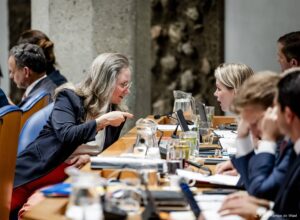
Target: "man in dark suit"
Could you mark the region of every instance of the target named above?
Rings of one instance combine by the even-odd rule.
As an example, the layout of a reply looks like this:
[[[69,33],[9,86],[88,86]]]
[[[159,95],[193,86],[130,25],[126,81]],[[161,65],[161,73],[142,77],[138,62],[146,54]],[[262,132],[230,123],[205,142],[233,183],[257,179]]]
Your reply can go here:
[[[5,94],[1,88],[0,89],[0,108],[4,106],[9,105],[8,99],[7,98]]]
[[[238,128],[238,135],[236,147],[237,151],[236,155],[230,160],[241,176],[241,180],[249,194],[265,199],[274,200],[291,162],[292,145],[291,143],[286,146],[283,136],[280,132],[275,120],[271,116],[275,114],[270,112],[275,111],[271,109],[276,92],[276,86],[279,80],[278,74],[267,73],[262,75],[254,75],[251,79],[247,80],[241,88],[233,103],[234,109],[236,109],[236,113],[240,114],[241,118]],[[257,139],[257,146],[253,143],[252,138]]]
[[[293,163],[290,166],[281,185],[280,189],[276,197],[274,207],[267,205],[267,201],[254,198],[255,197],[233,195],[226,199],[221,208],[220,212],[222,215],[237,214],[248,219],[256,214],[258,214],[261,219],[300,219],[300,196],[299,198],[300,190],[300,106],[298,102],[300,95],[300,70],[298,67],[287,72],[278,84],[278,94],[276,99],[277,115],[277,122],[281,131],[285,134],[290,137],[294,144],[292,155],[295,158]]]
[[[18,88],[26,89],[21,102],[19,103],[19,107],[23,106],[33,95],[37,94],[43,90],[53,95],[54,91],[57,86],[46,76],[46,59],[44,54],[42,50],[39,46],[32,44],[27,43],[25,44],[21,44],[13,47],[10,51],[8,63],[9,69],[9,75],[11,79],[15,82]]]

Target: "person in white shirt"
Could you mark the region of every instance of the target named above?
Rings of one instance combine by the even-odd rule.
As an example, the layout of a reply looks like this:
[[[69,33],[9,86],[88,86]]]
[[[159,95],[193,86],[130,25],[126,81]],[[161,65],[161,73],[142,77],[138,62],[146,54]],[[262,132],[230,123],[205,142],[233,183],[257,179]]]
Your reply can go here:
[[[239,215],[247,219],[251,219],[255,216],[261,219],[299,219],[300,215],[300,186],[299,188],[300,182],[300,106],[298,102],[300,95],[300,68],[295,68],[289,70],[278,83],[278,93],[275,100],[277,109],[276,120],[281,131],[286,135],[290,137],[294,144],[293,151],[294,162],[290,166],[285,178],[282,182],[281,186],[275,200],[274,204],[267,201],[248,196],[242,196],[239,194],[235,194],[228,197],[224,202],[220,210],[219,209],[220,214],[224,216],[234,214]]]

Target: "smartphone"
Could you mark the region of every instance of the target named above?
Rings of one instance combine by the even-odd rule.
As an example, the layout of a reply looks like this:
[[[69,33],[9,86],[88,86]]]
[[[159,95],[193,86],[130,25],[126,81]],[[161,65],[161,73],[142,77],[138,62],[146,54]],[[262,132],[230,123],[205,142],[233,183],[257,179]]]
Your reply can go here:
[[[184,197],[188,203],[193,213],[197,220],[200,215],[201,213],[201,210],[196,201],[188,185],[184,180],[185,179],[181,179],[179,185]]]
[[[176,117],[181,128],[183,132],[189,131],[189,129],[186,119],[184,117],[183,112],[180,108],[179,110],[175,112]]]

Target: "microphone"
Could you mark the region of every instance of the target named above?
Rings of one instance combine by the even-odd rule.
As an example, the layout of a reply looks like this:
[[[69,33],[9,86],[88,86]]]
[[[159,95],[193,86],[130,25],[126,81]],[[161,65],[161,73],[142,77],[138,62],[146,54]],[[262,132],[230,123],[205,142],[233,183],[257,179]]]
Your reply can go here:
[[[173,139],[177,139],[178,137],[177,132],[179,125],[179,123],[177,123],[176,127],[171,136]]]
[[[154,115],[154,119],[157,119],[155,120],[162,118],[160,117],[168,116],[166,117],[170,118],[174,119],[178,121],[178,119],[177,118],[172,116],[173,113],[176,113],[174,112],[170,112],[170,113],[159,115],[161,114],[158,114]],[[188,120],[185,119],[186,123],[189,125],[193,125],[194,123],[192,121]]]
[[[161,114],[158,114],[154,115],[154,119],[157,119],[155,120],[162,118],[160,117],[168,116],[166,117],[171,118],[175,119],[176,118],[172,117],[172,114],[175,112],[170,112],[170,113],[159,115]]]

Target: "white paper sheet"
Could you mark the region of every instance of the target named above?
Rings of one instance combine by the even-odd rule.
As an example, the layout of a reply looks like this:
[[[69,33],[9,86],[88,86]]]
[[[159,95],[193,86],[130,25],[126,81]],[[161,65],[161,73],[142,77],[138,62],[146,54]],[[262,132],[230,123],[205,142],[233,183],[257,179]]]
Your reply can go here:
[[[239,220],[244,219],[238,216],[232,216],[234,215],[224,217],[220,216],[218,212],[223,202],[223,201],[226,197],[226,195],[207,195],[199,194],[195,196],[195,199],[197,202],[202,211],[203,214],[207,220]]]
[[[177,125],[172,125],[166,124],[168,125],[164,124],[158,124],[158,129],[164,131],[171,131],[175,130]],[[192,128],[196,127],[193,125],[188,125],[189,129],[192,130]],[[181,127],[179,125],[178,127],[178,131],[181,131]]]
[[[224,185],[235,186],[237,183],[239,179],[239,176],[234,176],[224,175],[218,174],[210,176],[206,176],[200,173],[190,171],[179,169],[177,169],[177,174],[182,177],[189,179],[195,179],[196,181],[212,183],[213,184],[219,184]]]
[[[227,138],[236,139],[237,135],[236,131],[226,130],[220,130],[216,129],[215,131],[214,129],[214,133],[220,137],[223,138]]]

